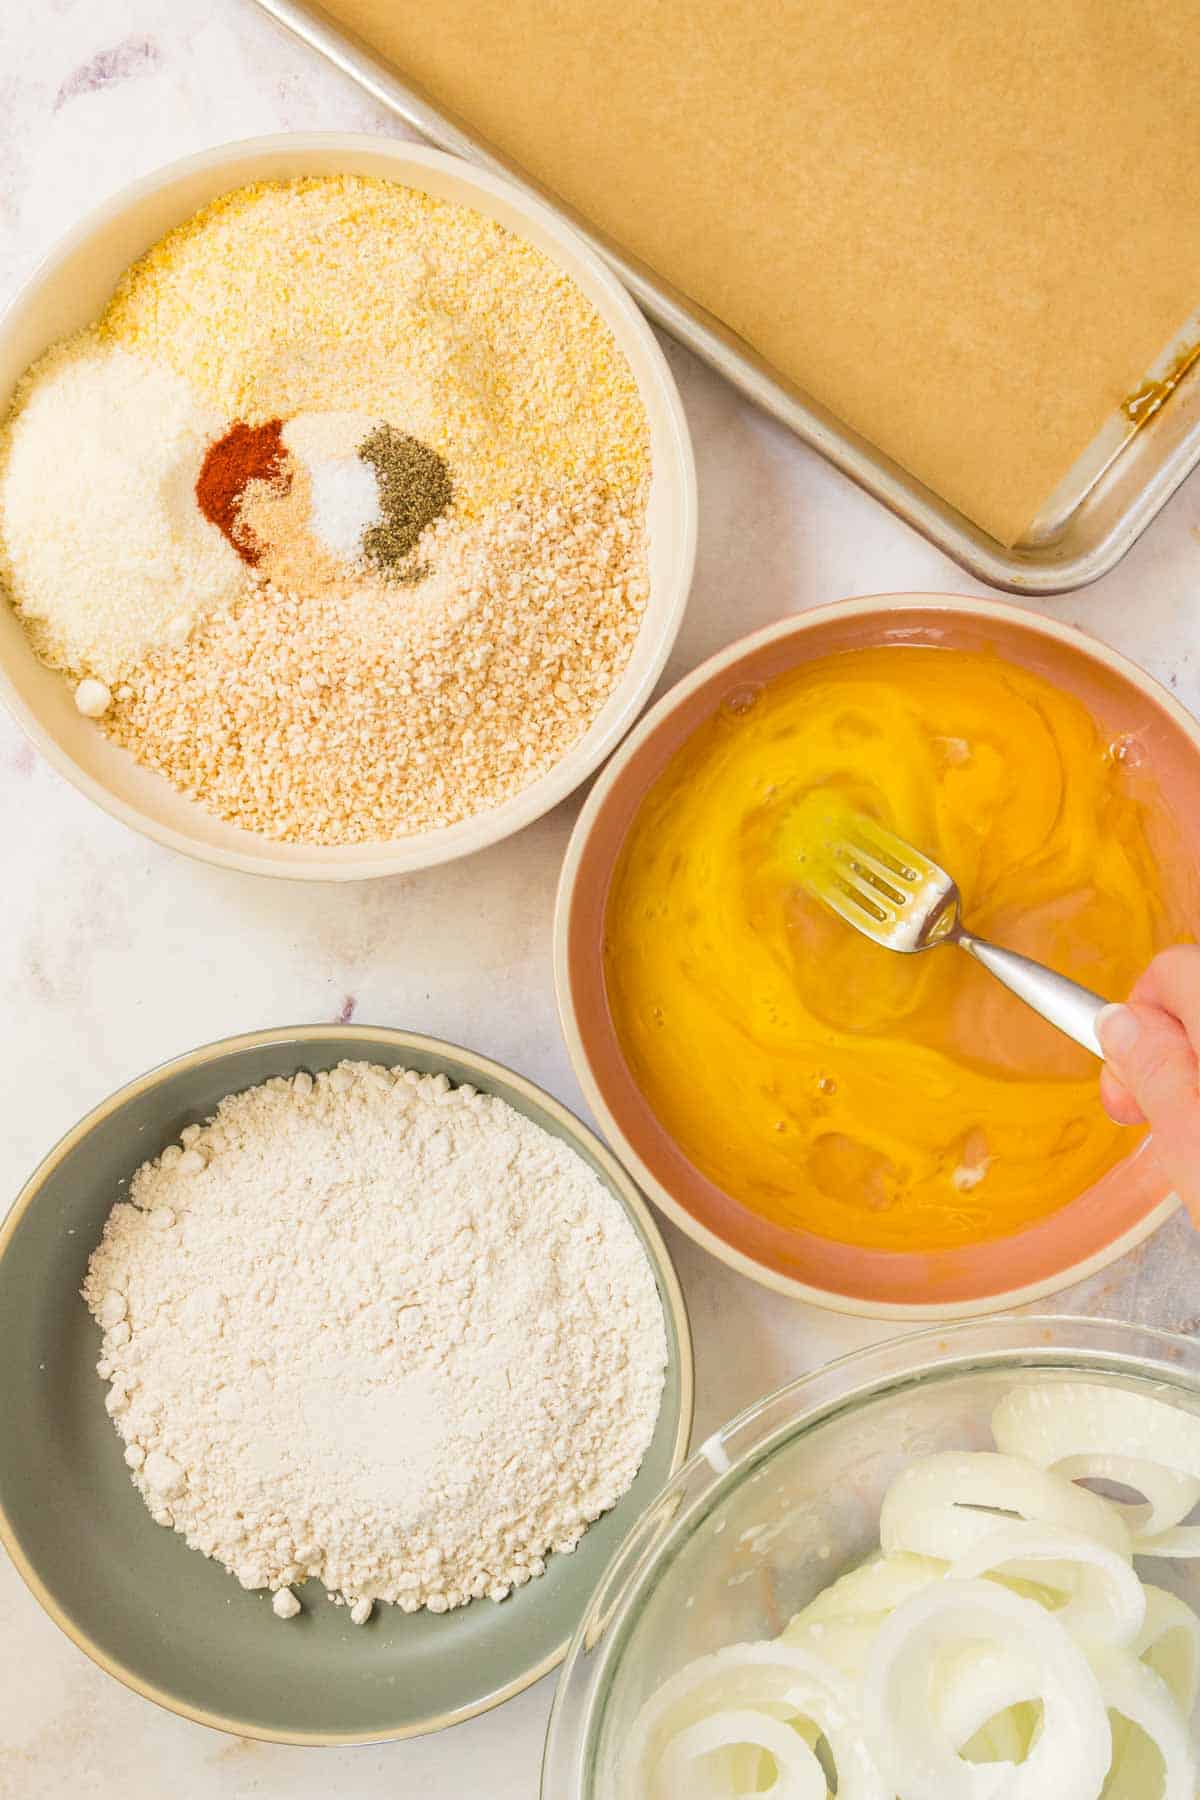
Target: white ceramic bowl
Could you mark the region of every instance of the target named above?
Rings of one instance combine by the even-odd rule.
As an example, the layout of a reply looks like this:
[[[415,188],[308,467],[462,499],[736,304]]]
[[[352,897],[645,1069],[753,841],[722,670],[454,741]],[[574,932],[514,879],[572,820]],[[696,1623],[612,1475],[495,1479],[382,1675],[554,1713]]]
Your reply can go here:
[[[603,759],[632,723],[654,687],[678,631],[693,574],[696,528],[695,474],[688,429],[674,380],[652,332],[626,292],[566,223],[547,207],[501,179],[440,152],[402,142],[356,134],[326,133],[266,137],[221,146],[170,165],[118,194],[81,223],[44,262],[0,321],[0,413],[25,369],[47,346],[95,320],[124,270],[167,232],[213,198],[249,182],[305,175],[354,174],[391,179],[448,200],[470,205],[529,240],[569,274],[607,323],[634,373],[650,425],[652,467],[649,524],[650,597],[629,665],[589,730],[553,768],[506,803],[445,829],[372,844],[328,848],[278,843],[217,820],[112,744],[75,709],[68,683],[38,663],[10,607],[0,604],[0,696],[51,763],[79,789],[123,822],[173,849],[247,872],[303,879],[352,880],[412,871],[482,849],[527,825],[569,794]]]

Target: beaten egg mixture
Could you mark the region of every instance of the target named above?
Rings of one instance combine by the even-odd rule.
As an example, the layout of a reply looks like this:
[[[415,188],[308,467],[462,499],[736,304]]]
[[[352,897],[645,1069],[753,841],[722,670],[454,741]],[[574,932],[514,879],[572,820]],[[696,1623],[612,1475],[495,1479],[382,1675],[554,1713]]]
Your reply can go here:
[[[1183,932],[1171,929],[1146,835],[1146,814],[1120,743],[1111,744],[1081,702],[1036,676],[983,653],[900,647],[844,653],[733,694],[675,756],[642,803],[619,859],[606,911],[605,976],[615,1028],[635,1078],[660,1122],[698,1168],[740,1203],[775,1222],[856,1246],[923,1251],[1007,1235],[1066,1204],[1133,1148],[1135,1136],[1107,1120],[1098,1099],[1097,1064],[953,947],[905,956],[874,945],[802,891],[797,877],[815,792],[878,819],[943,865],[959,881],[968,928],[1036,957],[1109,997],[1123,997],[1156,950]]]

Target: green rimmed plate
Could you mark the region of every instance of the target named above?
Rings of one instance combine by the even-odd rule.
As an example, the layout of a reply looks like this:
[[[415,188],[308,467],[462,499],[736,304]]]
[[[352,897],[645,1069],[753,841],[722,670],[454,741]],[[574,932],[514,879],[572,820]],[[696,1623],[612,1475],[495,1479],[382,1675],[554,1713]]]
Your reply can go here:
[[[25,1186],[0,1230],[0,1351],[8,1373],[0,1395],[0,1536],[30,1588],[57,1624],[98,1664],[131,1688],[175,1712],[239,1735],[294,1743],[333,1745],[401,1738],[445,1727],[509,1699],[557,1665],[610,1556],[658,1489],[683,1460],[691,1427],[693,1382],[690,1335],[682,1295],[662,1240],[636,1188],[600,1142],[551,1096],[499,1064],[439,1040],[385,1028],[316,1026],[280,1029],[228,1039],[183,1056],[131,1082],[87,1115],[50,1153]],[[129,1477],[95,1369],[100,1336],[77,1291],[106,1216],[136,1167],[230,1093],[302,1067],[315,1071],[349,1057],[437,1072],[495,1094],[575,1148],[621,1203],[638,1233],[656,1275],[666,1323],[668,1367],[662,1406],[650,1450],[629,1493],[587,1532],[574,1555],[550,1557],[545,1575],[499,1605],[484,1600],[442,1616],[380,1607],[368,1628],[353,1627],[346,1611],[319,1602],[286,1626],[275,1619],[265,1594],[244,1592],[230,1575],[152,1521]]]

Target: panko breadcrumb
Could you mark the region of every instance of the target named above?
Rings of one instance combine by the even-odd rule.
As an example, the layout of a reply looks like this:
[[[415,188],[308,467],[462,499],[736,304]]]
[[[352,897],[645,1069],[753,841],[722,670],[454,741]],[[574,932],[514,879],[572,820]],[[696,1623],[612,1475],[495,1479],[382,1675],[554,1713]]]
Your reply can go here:
[[[647,596],[642,524],[607,491],[595,484],[548,498],[501,503],[469,534],[444,526],[435,594],[404,608],[377,588],[315,596],[265,589],[206,620],[182,649],[156,653],[119,688],[103,725],[110,735],[222,818],[274,839],[327,845],[348,844],[444,827],[510,798],[556,763],[595,719],[629,658]]]

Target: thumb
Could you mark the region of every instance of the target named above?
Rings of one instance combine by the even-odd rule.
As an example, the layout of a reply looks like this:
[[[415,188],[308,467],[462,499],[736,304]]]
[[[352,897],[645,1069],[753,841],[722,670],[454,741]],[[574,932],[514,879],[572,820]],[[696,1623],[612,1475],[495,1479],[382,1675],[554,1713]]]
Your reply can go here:
[[[1184,1027],[1173,1015],[1154,1005],[1134,1004],[1106,1008],[1097,1018],[1097,1030],[1109,1069],[1134,1098],[1151,1127],[1158,1156],[1182,1199],[1195,1216],[1200,1210],[1200,1076],[1196,1055]]]

